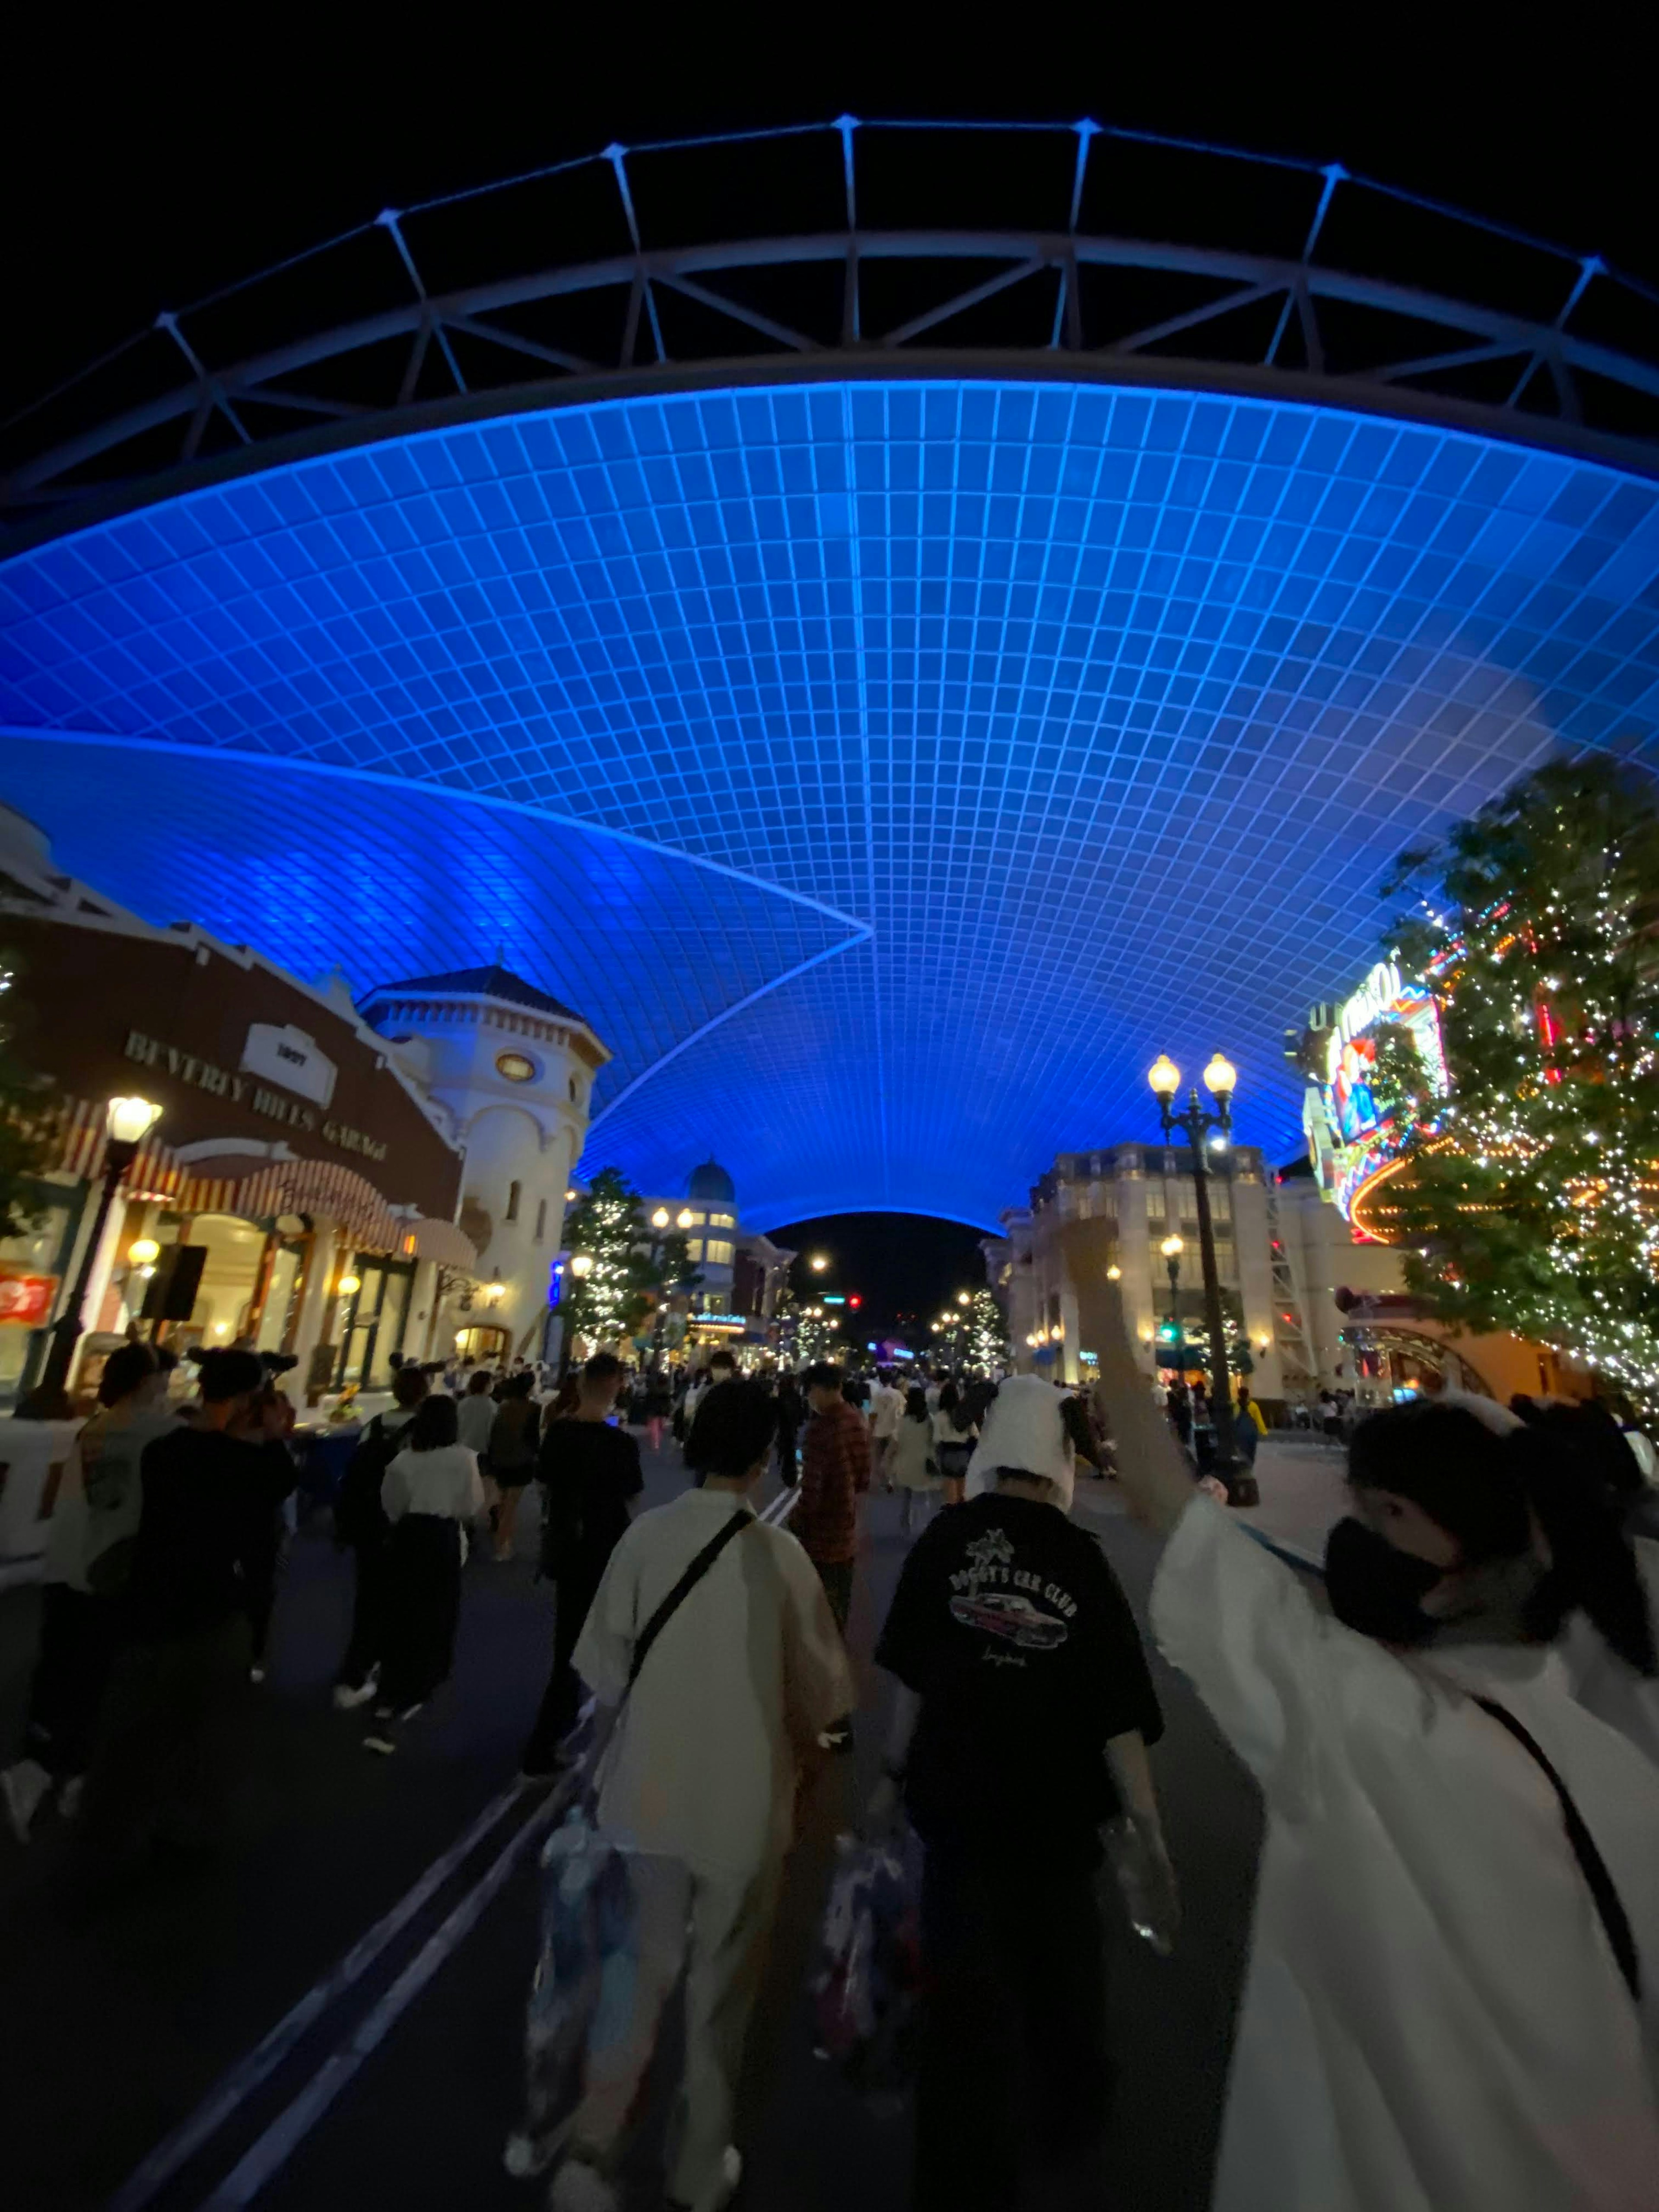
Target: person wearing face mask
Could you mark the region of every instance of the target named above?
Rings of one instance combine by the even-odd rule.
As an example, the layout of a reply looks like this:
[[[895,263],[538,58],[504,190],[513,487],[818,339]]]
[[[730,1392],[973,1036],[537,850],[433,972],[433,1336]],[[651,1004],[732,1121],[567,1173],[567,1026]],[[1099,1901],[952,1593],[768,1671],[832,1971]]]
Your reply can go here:
[[[1100,1884],[1104,1824],[1127,1811],[1168,1876],[1146,1751],[1164,1723],[1129,1604],[1095,1539],[1070,1520],[1075,1462],[1060,1395],[1040,1376],[1014,1376],[1000,1385],[967,1473],[968,1501],[937,1516],[910,1551],[874,1656],[899,1683],[883,1775],[866,1815],[866,1833],[881,1834],[902,1803],[925,1849],[921,1915],[922,1972],[929,1998],[917,2095],[914,2203],[921,2212],[1002,2212],[1018,2202],[1021,2166],[1040,2165],[1068,2204],[1103,2202],[1102,2150],[1109,2075]]]
[[[1261,1784],[1267,1811],[1246,1987],[1236,2036],[1215,2197],[1220,2212],[1651,2212],[1659,2171],[1659,1775],[1638,1748],[1580,1703],[1554,1642],[1575,1614],[1641,1676],[1655,1670],[1654,1633],[1618,1516],[1558,1440],[1462,1403],[1392,1407],[1359,1424],[1349,1449],[1353,1511],[1330,1532],[1324,1612],[1301,1578],[1201,1496],[1146,1398],[1120,1328],[1102,1353],[1120,1441],[1120,1482],[1139,1517],[1167,1538],[1150,1607],[1155,1635]]]

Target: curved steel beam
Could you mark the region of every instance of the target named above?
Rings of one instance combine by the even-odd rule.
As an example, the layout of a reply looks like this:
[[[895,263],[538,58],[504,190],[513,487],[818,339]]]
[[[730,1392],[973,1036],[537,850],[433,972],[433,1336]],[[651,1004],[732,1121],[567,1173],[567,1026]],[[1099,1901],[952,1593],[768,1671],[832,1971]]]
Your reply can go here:
[[[419,353],[453,330],[559,369],[585,400],[691,368],[753,377],[757,356],[636,368],[629,356],[608,369],[483,321],[514,307],[617,289],[636,302],[657,286],[681,292],[778,344],[768,372],[890,375],[911,337],[931,332],[994,294],[1048,272],[1064,279],[1069,343],[1011,349],[1030,375],[1113,376],[1148,346],[1273,295],[1293,306],[1308,336],[1312,373],[1279,370],[1255,349],[1231,363],[1157,357],[1158,380],[1186,383],[1195,374],[1266,374],[1279,394],[1311,380],[1322,399],[1352,408],[1375,394],[1396,396],[1399,380],[1510,355],[1526,369],[1502,404],[1431,395],[1430,413],[1507,435],[1599,453],[1619,465],[1659,467],[1659,442],[1586,430],[1573,421],[1573,375],[1585,374],[1659,400],[1659,367],[1547,324],[1431,292],[1312,264],[1139,240],[1044,233],[927,229],[822,234],[671,249],[649,249],[427,297],[212,370],[200,365],[189,380],[25,462],[0,483],[0,509],[25,507],[72,472],[176,420],[197,425],[211,411],[262,398],[273,406],[333,412],[341,402],[280,388],[281,381],[343,356],[406,337]],[[1006,267],[935,307],[851,346],[827,347],[743,302],[724,300],[702,279],[728,271],[844,264],[854,283],[860,264],[884,260],[1005,262]],[[1076,271],[1087,268],[1159,272],[1217,283],[1216,301],[1091,348],[1079,323]],[[1339,373],[1321,367],[1316,308],[1323,301],[1360,308],[1402,322],[1453,331],[1470,344]],[[377,440],[429,422],[432,404],[410,402],[409,376],[388,407],[349,416],[355,437]],[[1565,419],[1519,415],[1516,404],[1533,367],[1542,365],[1555,378]],[[514,411],[524,404],[521,386],[455,394],[484,412]],[[252,441],[252,451],[288,458],[292,447],[283,437]],[[958,374],[975,351],[949,349],[947,357]],[[164,471],[161,483],[182,489],[185,470]],[[79,505],[78,488],[51,494]]]

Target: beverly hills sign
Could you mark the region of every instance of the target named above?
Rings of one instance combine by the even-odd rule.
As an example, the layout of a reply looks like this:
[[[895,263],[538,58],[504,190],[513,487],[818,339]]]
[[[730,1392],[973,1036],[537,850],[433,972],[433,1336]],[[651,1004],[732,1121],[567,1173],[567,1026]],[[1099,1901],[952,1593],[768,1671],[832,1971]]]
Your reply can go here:
[[[302,1132],[320,1134],[325,1141],[342,1151],[372,1162],[383,1162],[388,1154],[386,1144],[322,1112],[304,1099],[286,1094],[252,1076],[231,1071],[134,1029],[127,1034],[124,1056],[143,1066],[166,1073],[182,1084],[224,1098],[267,1119]],[[262,1038],[251,1055],[269,1066],[268,1054]]]

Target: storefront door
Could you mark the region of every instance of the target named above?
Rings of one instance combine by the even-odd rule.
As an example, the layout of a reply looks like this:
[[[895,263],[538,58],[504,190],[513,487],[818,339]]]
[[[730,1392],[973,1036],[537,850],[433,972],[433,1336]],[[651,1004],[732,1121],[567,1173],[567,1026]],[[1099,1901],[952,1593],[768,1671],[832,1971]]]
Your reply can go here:
[[[413,1280],[414,1265],[360,1255],[355,1266],[361,1286],[353,1299],[343,1337],[337,1388],[356,1383],[367,1390],[389,1388],[392,1372],[388,1356],[401,1346]]]

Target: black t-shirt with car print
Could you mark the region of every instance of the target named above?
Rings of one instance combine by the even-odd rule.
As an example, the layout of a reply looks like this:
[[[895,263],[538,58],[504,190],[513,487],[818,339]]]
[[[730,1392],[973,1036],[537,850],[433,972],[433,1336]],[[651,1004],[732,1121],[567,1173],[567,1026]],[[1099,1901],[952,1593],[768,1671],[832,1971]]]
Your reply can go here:
[[[1030,1852],[1033,1868],[1097,1858],[1099,1826],[1118,1807],[1103,1748],[1112,1736],[1137,1729],[1150,1744],[1164,1727],[1139,1632],[1125,1595],[1096,1540],[1053,1505],[992,1492],[939,1514],[910,1552],[876,1653],[878,1662],[920,1694],[923,1706],[908,1762],[905,1797],[911,1820],[928,1848],[975,1856]]]

